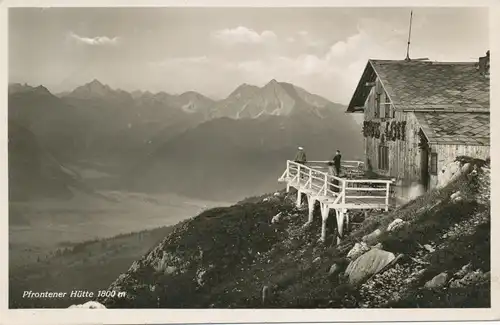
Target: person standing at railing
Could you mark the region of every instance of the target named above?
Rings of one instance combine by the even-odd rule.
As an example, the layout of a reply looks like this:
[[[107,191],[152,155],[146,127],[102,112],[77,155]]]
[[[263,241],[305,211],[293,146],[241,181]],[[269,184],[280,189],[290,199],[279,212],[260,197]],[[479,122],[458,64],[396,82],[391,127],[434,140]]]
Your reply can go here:
[[[303,147],[298,147],[298,151],[296,154],[294,161],[299,164],[305,165],[307,163],[307,159],[306,154]],[[301,173],[300,177],[302,180],[303,176],[302,173]]]
[[[303,148],[304,147],[298,147],[298,151],[295,157],[294,161],[297,163],[302,164],[306,164],[307,160],[306,154]]]
[[[328,163],[329,170],[329,174],[333,176],[333,175],[339,177],[340,175],[341,155],[339,150],[337,150],[335,155],[333,157]],[[332,185],[331,187],[330,185],[330,190],[334,191],[335,192],[339,192],[338,188]],[[333,178],[332,177],[331,182],[332,183],[336,185],[339,185],[339,181]]]
[[[341,162],[341,154],[339,150],[336,150],[336,153],[332,160],[333,161],[333,165],[335,173],[335,174],[338,178],[340,176]]]

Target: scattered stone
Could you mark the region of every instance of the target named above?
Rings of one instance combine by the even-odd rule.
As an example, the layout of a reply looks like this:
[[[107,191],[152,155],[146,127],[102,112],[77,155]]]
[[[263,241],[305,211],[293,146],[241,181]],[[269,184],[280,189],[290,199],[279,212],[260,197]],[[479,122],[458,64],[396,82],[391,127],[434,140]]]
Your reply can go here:
[[[264,197],[263,202],[267,202],[271,199],[268,198],[265,198]]]
[[[275,224],[279,222],[281,218],[282,214],[280,211],[279,213],[274,216],[273,217],[271,221],[272,224]]]
[[[73,305],[67,308],[77,308],[94,309],[106,309],[106,307],[102,304],[98,302],[94,301],[89,301],[83,304]]]
[[[397,218],[394,220],[388,225],[387,230],[388,232],[393,231],[399,228],[406,223],[405,221],[399,218]]]
[[[339,273],[341,270],[340,266],[336,263],[334,263],[331,267],[328,273],[329,276],[333,276]]]
[[[365,279],[377,273],[385,267],[390,263],[396,258],[394,254],[390,252],[378,249],[373,249],[360,256],[355,260],[349,264],[345,272],[345,273],[349,278],[349,282],[352,284],[357,284],[361,282]]]
[[[379,237],[382,233],[383,232],[379,229],[376,229],[371,233],[362,237],[363,242],[365,242],[369,245],[374,244],[376,243]]]
[[[366,243],[362,242],[360,243],[356,243],[352,249],[348,252],[347,257],[348,258],[351,260],[355,260],[356,259],[364,253],[371,249],[370,248]]]
[[[412,257],[410,257],[411,260],[418,264],[423,265],[428,265],[431,263],[427,262],[426,262],[420,259]]]
[[[435,247],[434,249],[432,246],[428,244],[424,244],[423,247],[428,251],[431,253],[435,251]]]
[[[460,193],[462,192],[458,191],[456,192],[452,194],[451,193],[450,199],[453,201],[454,200],[462,194]]]
[[[274,195],[275,196],[280,196],[280,193],[279,192],[275,192]]]
[[[454,202],[458,202],[463,200],[462,192],[458,191],[454,193],[450,196],[451,201]]]
[[[138,270],[140,266],[138,261],[134,261],[130,268],[129,267],[129,272],[134,272]]]
[[[204,279],[204,275],[205,275],[207,271],[203,269],[199,269],[197,272],[196,276],[196,280],[199,286],[203,286],[205,283]]]
[[[319,256],[317,257],[313,260],[313,263],[319,262],[321,259]]]
[[[383,245],[382,243],[378,243],[374,246],[372,246],[372,249],[383,249]]]
[[[473,264],[469,263],[465,265],[458,271],[453,275],[457,278],[462,278],[468,273],[472,271],[472,265]]]
[[[464,287],[470,285],[474,285],[479,282],[485,280],[490,276],[489,272],[485,273],[478,269],[478,270],[469,272],[462,278],[451,282],[450,287],[455,288]]]
[[[448,275],[446,272],[442,272],[434,277],[434,278],[425,283],[425,288],[438,288],[443,287],[446,283],[448,279]]]
[[[173,274],[177,269],[176,267],[172,266],[167,266],[164,271],[164,274]]]

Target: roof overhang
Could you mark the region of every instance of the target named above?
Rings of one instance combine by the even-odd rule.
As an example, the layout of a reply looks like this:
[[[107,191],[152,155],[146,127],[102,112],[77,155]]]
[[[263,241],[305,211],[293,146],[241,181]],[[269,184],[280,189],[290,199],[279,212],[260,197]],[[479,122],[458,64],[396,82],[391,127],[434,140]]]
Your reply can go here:
[[[360,79],[352,97],[346,111],[347,113],[364,112],[364,108],[365,102],[370,92],[373,85],[372,84],[376,79],[376,74],[372,64],[370,60],[369,60],[366,65],[362,75]]]

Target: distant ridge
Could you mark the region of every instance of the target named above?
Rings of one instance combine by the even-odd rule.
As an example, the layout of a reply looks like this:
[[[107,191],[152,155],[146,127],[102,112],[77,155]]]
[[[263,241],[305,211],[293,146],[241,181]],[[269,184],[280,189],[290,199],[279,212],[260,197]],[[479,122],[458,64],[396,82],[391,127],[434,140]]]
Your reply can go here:
[[[273,79],[262,87],[251,85],[245,83],[237,87],[227,98],[217,102],[212,111],[212,117],[229,117],[234,119],[247,118],[256,118],[267,115],[276,116],[290,116],[290,115],[307,113],[322,117],[325,115],[324,110],[336,110],[341,111],[344,106],[330,101],[320,96],[310,93],[305,90],[290,83],[277,81]]]

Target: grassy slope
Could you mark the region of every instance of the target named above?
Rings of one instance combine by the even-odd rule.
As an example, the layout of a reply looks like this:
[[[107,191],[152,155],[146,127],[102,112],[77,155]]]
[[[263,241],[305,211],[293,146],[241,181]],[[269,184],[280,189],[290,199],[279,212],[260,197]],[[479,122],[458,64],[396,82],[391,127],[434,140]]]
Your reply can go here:
[[[106,289],[109,284],[135,260],[147,252],[148,248],[157,245],[159,241],[170,233],[172,227],[163,227],[152,230],[147,230],[135,233],[119,235],[113,238],[87,241],[73,246],[59,249],[52,255],[36,263],[32,263],[25,267],[10,270],[9,284],[9,308],[46,308],[51,307],[66,308],[72,304],[83,303],[89,299],[22,299],[23,290],[42,291],[69,292],[74,289],[79,290],[87,290],[95,292]]]
[[[102,301],[110,308],[200,307],[232,308],[286,307],[293,308],[386,307],[488,307],[490,303],[489,275],[461,288],[423,289],[424,283],[443,271],[452,274],[469,262],[473,270],[490,271],[490,227],[489,186],[478,186],[488,181],[486,177],[463,177],[441,190],[435,190],[389,213],[373,213],[363,222],[359,216],[353,216],[361,222],[338,247],[333,244],[334,217],[330,218],[330,236],[325,244],[319,244],[320,218],[316,217],[313,226],[306,230],[301,227],[306,219],[306,211],[294,209],[292,196],[282,193],[278,196],[252,198],[232,207],[213,209],[181,224],[155,248],[135,263],[111,285],[110,289],[128,292],[126,299],[108,299]],[[393,232],[384,232],[378,240],[386,251],[404,255],[397,265],[356,287],[345,284],[341,277],[329,277],[328,272],[333,263],[345,261],[346,254],[360,238],[378,228],[384,230],[395,217],[407,221],[406,225]],[[264,306],[261,301],[261,293],[264,286],[268,286],[272,294]],[[449,196],[458,190],[462,192],[463,200],[454,203]],[[282,212],[284,218],[277,224],[271,224],[270,220],[277,212]],[[426,243],[436,250],[431,252],[422,247]],[[486,195],[486,200],[477,199]]]

